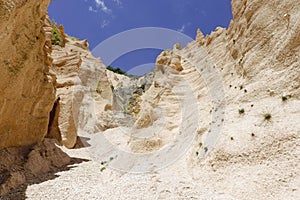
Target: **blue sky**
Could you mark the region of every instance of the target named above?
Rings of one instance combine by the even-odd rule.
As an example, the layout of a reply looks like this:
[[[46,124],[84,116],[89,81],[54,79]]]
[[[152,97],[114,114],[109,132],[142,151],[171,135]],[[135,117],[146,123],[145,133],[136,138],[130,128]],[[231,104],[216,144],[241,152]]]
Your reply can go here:
[[[90,45],[91,51],[101,42],[114,35],[127,30],[143,27],[160,27],[175,30],[187,35],[192,38],[195,38],[197,28],[200,28],[204,34],[208,34],[218,26],[224,27],[228,27],[229,23],[232,18],[230,0],[53,0],[50,5],[48,11],[51,19],[56,21],[59,24],[63,24],[67,34],[83,39],[87,39]],[[122,56],[112,63],[103,63],[110,64],[114,67],[119,67],[127,71],[136,66],[146,63],[154,63],[157,56],[161,51],[156,49],[145,49],[132,52]],[[108,51],[113,51],[113,49],[109,49]],[[117,46],[112,48],[119,48]]]

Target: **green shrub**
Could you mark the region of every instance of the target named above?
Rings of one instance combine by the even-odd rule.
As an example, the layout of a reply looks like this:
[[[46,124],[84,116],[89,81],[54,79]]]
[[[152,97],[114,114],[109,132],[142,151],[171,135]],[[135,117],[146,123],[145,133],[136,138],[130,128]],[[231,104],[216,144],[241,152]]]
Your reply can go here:
[[[61,33],[59,29],[56,24],[57,23],[52,23],[51,25],[53,30],[52,39],[51,38],[52,44],[52,45],[56,45],[61,46],[63,45],[63,39],[61,35]]]
[[[114,72],[115,73],[123,75],[127,75],[127,73],[121,69],[119,68],[114,68],[110,66],[107,66],[106,69]]]

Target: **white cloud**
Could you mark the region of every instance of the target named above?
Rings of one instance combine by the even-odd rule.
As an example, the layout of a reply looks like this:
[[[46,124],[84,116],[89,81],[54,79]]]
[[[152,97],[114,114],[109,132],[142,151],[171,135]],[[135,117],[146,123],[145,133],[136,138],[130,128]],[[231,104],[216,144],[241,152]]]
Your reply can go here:
[[[103,0],[95,0],[96,5],[98,8],[99,6],[101,10],[106,13],[111,13],[111,11],[105,4]]]
[[[182,25],[180,29],[176,30],[182,33],[185,31],[186,26],[184,25]]]
[[[112,11],[111,8],[108,8],[107,5],[106,5],[104,0],[93,0],[95,4],[95,6],[89,6],[89,11],[94,12],[96,11],[97,12],[100,10],[105,13],[111,15],[112,15]],[[121,0],[112,0],[114,4],[120,8],[124,7],[121,5],[123,5]],[[86,2],[88,2],[88,0],[83,0]]]
[[[93,0],[91,1],[95,3],[91,3],[94,5],[90,5],[88,8],[89,11],[95,13],[103,13],[107,15],[101,15],[102,19],[104,18],[104,21],[103,19],[100,25],[102,29],[103,28],[104,28],[110,24],[110,20],[114,19],[115,17],[113,14],[113,10],[106,5],[105,0]],[[112,0],[115,6],[114,7],[119,9],[123,8],[122,0]],[[85,2],[89,2],[88,0],[84,0]]]
[[[122,4],[121,0],[113,0],[113,2],[117,4],[119,6],[123,5]]]
[[[108,24],[109,26],[110,21],[106,20],[103,20],[101,24],[101,28],[105,28]]]
[[[89,6],[89,11],[92,12],[97,13],[98,11],[91,6]]]
[[[188,23],[183,24],[180,29],[177,29],[178,32],[184,33],[185,32],[187,28],[191,26],[191,22],[186,22]]]

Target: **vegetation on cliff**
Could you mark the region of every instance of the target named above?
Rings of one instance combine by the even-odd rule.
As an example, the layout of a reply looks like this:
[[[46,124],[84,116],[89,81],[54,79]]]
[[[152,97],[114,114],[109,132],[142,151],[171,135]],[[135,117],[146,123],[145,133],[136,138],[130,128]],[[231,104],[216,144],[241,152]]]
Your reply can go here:
[[[52,45],[57,45],[62,46],[63,42],[63,38],[60,30],[55,22],[51,23],[51,24],[53,31],[52,37],[51,42],[52,40]]]
[[[107,66],[106,69],[118,74],[125,75],[127,75],[127,73],[121,69],[119,68],[114,68],[110,66]]]

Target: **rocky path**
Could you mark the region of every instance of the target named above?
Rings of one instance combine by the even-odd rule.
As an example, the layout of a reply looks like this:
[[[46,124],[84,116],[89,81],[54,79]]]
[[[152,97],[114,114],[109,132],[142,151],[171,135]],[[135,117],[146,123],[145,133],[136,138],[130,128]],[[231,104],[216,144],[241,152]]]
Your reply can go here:
[[[101,170],[102,166],[101,163],[94,161],[83,162],[83,163],[74,165],[70,170],[57,173],[58,177],[54,179],[39,184],[28,186],[26,193],[26,197],[33,200],[44,199],[58,200],[63,199],[148,199],[215,199],[219,196],[222,199],[232,199],[221,193],[215,193],[214,191],[207,188],[199,188],[199,185],[195,184],[192,177],[189,173],[189,169],[183,158],[174,165],[171,166],[158,172],[142,174],[129,174],[116,171],[108,168],[102,171]],[[82,149],[78,150],[73,150],[69,152],[70,155],[79,157],[89,159],[89,153],[87,149]]]
[[[218,199],[226,200],[237,199],[281,199],[288,195],[289,199],[297,199],[299,192],[297,188],[300,182],[299,176],[297,176],[297,164],[291,160],[299,153],[299,147],[294,145],[299,142],[299,137],[298,140],[284,143],[285,148],[282,149],[281,156],[274,158],[271,157],[267,160],[263,159],[259,159],[259,155],[252,154],[253,160],[247,160],[247,157],[240,156],[230,159],[225,164],[222,160],[211,160],[201,161],[197,160],[193,152],[189,152],[183,157],[172,165],[156,172],[140,174],[123,173],[109,168],[102,170],[103,165],[97,161],[92,160],[73,165],[70,170],[56,173],[57,178],[33,185],[28,186],[26,193],[27,199],[33,200],[46,199],[57,200],[64,199],[68,200],[77,199],[151,199]],[[90,154],[89,147],[75,150],[68,150],[70,156],[90,159]],[[286,170],[291,169],[291,165],[295,165],[293,170]]]

